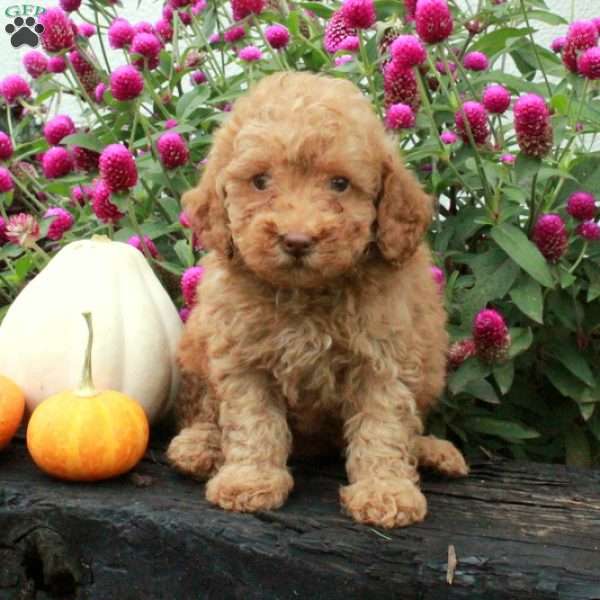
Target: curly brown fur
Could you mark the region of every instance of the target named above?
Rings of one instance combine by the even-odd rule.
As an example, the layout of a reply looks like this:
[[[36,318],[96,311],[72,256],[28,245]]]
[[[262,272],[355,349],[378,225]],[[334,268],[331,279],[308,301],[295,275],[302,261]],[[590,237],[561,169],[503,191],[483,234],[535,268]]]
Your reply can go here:
[[[227,122],[218,130],[201,182],[182,199],[194,228],[210,251],[201,262],[207,270],[198,290],[198,301],[187,322],[178,354],[184,383],[177,403],[182,431],[172,441],[167,454],[172,464],[186,474],[209,479],[206,498],[226,509],[249,512],[280,507],[294,485],[286,464],[291,451],[309,455],[332,446],[345,448],[349,484],[340,491],[343,506],[356,520],[385,527],[402,526],[424,519],[427,502],[418,487],[417,463],[440,468],[449,475],[466,474],[466,466],[459,452],[448,442],[422,437],[423,418],[436,401],[444,384],[447,341],[444,306],[430,272],[430,253],[422,240],[431,218],[432,203],[397,155],[396,148],[360,91],[351,82],[311,74],[285,73],[265,78],[237,102]],[[310,251],[299,258],[285,250],[286,235],[298,233],[310,240]],[[347,178],[350,187],[342,191],[332,178]]]

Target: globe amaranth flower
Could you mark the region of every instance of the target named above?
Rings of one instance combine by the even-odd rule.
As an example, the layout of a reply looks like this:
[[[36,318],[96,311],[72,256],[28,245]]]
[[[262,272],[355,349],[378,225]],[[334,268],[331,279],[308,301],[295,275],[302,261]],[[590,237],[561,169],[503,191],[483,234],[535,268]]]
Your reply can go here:
[[[157,258],[159,254],[157,249],[153,241],[146,235],[144,235],[143,238],[144,243],[148,251],[153,258]],[[132,246],[137,249],[141,252],[144,253],[142,242],[138,235],[134,235],[128,239],[126,243]]]
[[[205,271],[204,267],[200,266],[194,266],[185,270],[181,278],[180,283],[182,294],[188,307],[192,307],[196,304],[197,298],[197,288],[204,275]]]
[[[76,128],[75,125],[71,118],[67,115],[57,115],[51,119],[44,125],[43,132],[45,138],[49,145],[53,146],[60,144],[63,138],[76,132]]]
[[[269,26],[265,30],[265,38],[271,47],[278,50],[284,48],[288,45],[290,38],[289,30],[284,26],[280,24],[274,24]]]
[[[59,0],[60,7],[67,12],[72,12],[77,11],[80,7],[82,0]]]
[[[3,97],[7,104],[14,104],[18,98],[29,98],[31,95],[31,90],[27,82],[21,76],[12,74],[6,77],[0,81],[0,96]]]
[[[487,140],[490,133],[488,122],[488,114],[485,108],[481,103],[474,101],[467,101],[459,111],[455,115],[455,123],[457,131],[465,143],[470,142],[466,121],[468,123],[473,140],[477,144],[484,144]]]
[[[5,234],[9,242],[25,247],[30,247],[40,238],[40,229],[39,224],[33,215],[25,213],[19,213],[9,217],[6,226],[6,230]]]
[[[6,222],[1,216],[0,219],[0,247],[8,242],[8,239],[6,235]]]
[[[508,166],[513,166],[516,161],[516,156],[513,154],[507,153],[505,153],[501,155],[500,160],[502,163]]]
[[[579,221],[586,221],[593,220],[597,214],[596,199],[592,194],[581,191],[572,193],[569,197],[568,196],[566,209],[567,213]]]
[[[129,150],[123,145],[118,143],[109,145],[102,151],[99,161],[99,169],[101,177],[111,192],[117,192],[129,189],[137,184],[138,174],[134,158]]]
[[[66,69],[67,65],[66,61],[63,56],[56,55],[58,56],[53,56],[49,57],[48,62],[48,71],[52,73],[57,74],[63,73]]]
[[[42,168],[45,178],[52,179],[62,177],[70,173],[74,167],[74,161],[70,152],[62,146],[54,146],[45,152],[42,159]]]
[[[559,54],[561,53],[564,48],[565,45],[567,40],[566,36],[560,36],[555,38],[554,38],[551,43],[551,49],[554,53]]]
[[[44,218],[52,218],[52,221],[48,229],[47,236],[50,239],[56,241],[61,239],[66,231],[67,231],[73,226],[74,220],[73,216],[66,209],[59,207],[51,207],[43,215]]]
[[[178,312],[181,320],[185,324],[189,318],[191,311],[189,307],[181,307]]]
[[[346,38],[350,36],[356,36],[356,29],[346,25],[342,12],[339,10],[333,13],[326,25],[323,43],[324,47],[327,52],[333,54],[338,51],[340,43]]]
[[[416,29],[418,36],[425,42],[431,44],[442,42],[450,36],[453,30],[453,21],[451,13],[446,0],[418,0],[415,13]]]
[[[157,141],[157,150],[161,163],[168,169],[172,169],[186,164],[189,159],[189,151],[186,143],[182,136],[175,132],[168,132],[161,135]]]
[[[77,25],[77,30],[79,35],[86,38],[91,38],[96,32],[96,28],[92,24],[88,23],[82,23]]]
[[[445,75],[450,75],[455,76],[458,66],[456,63],[452,62],[437,61],[435,64],[436,69],[440,74]]]
[[[94,66],[78,51],[75,50],[68,53],[68,57],[79,80],[88,94],[93,94],[96,87],[100,81],[100,77]]]
[[[498,311],[491,309],[484,309],[479,312],[474,319],[473,328],[473,339],[477,356],[482,360],[486,362],[495,362],[504,358],[510,346],[511,341],[507,326],[502,315]]]
[[[105,181],[101,180],[96,182],[92,192],[92,210],[99,220],[105,223],[117,223],[124,215],[115,204],[111,202],[111,192]]]
[[[341,9],[340,8],[346,27],[360,29],[368,29],[375,23],[376,17],[375,8],[373,0],[344,0]]]
[[[45,28],[41,35],[41,39],[42,45],[47,52],[58,52],[71,49],[75,41],[75,35],[74,28],[67,14],[59,7],[46,9],[38,18],[39,23]]]
[[[590,80],[596,80],[600,79],[600,47],[594,47],[584,51],[581,55],[579,55],[577,63],[580,74]]]
[[[405,19],[408,23],[415,21],[415,15],[417,0],[404,0],[405,15]]]
[[[474,51],[466,53],[463,59],[463,65],[467,70],[476,71],[483,71],[488,69],[489,65],[489,61],[487,57],[483,52]]]
[[[417,81],[413,69],[404,67],[392,59],[384,68],[384,103],[386,107],[398,103],[408,104],[412,109],[416,111],[420,104],[420,96]]]
[[[564,221],[558,214],[549,213],[540,216],[534,226],[532,233],[532,239],[544,257],[550,262],[555,263],[565,254],[568,246],[568,236]]]
[[[71,203],[81,206],[85,205],[88,200],[92,197],[93,188],[83,185],[77,185],[72,188],[70,194]]]
[[[476,19],[471,19],[465,23],[465,27],[471,36],[476,35],[480,33],[484,30],[484,24],[480,20]]]
[[[410,35],[400,35],[391,43],[390,50],[391,55],[396,62],[401,66],[407,68],[414,67],[423,64],[427,58],[427,53],[425,48],[421,42],[416,36]]]
[[[578,235],[579,235],[587,241],[596,241],[600,240],[600,225],[596,222],[592,220],[587,220],[577,226],[576,231]]]
[[[453,343],[448,350],[448,365],[449,369],[454,370],[458,369],[466,360],[476,354],[476,349],[474,339],[468,338]]]
[[[238,55],[240,59],[246,62],[254,62],[259,61],[262,57],[262,53],[258,46],[250,45],[243,48],[239,51]]]
[[[535,157],[543,157],[552,149],[553,135],[549,111],[544,99],[536,94],[530,93],[520,97],[514,105],[514,121],[518,145],[523,153]]]
[[[160,19],[155,23],[154,28],[156,33],[163,43],[171,41],[173,37],[174,32],[173,28],[171,24],[168,20],[164,19]]]
[[[443,143],[447,145],[450,145],[456,143],[458,139],[458,136],[452,131],[446,130],[440,134],[440,138]]]
[[[207,80],[206,72],[205,74],[203,71],[193,71],[190,76],[192,81],[195,85],[199,85],[205,83]]]
[[[103,82],[101,82],[95,87],[94,92],[94,98],[98,104],[102,103],[104,99],[104,93],[106,92],[107,88],[106,84]]]
[[[133,62],[138,68],[143,68],[146,63],[148,69],[153,69],[157,67],[159,63],[159,56],[162,45],[158,37],[152,33],[142,32],[134,34],[130,49],[131,53],[140,55],[140,58],[134,59]]]
[[[223,38],[225,42],[229,43],[233,43],[240,40],[245,37],[246,31],[244,27],[240,25],[236,25],[226,30],[223,34]]]
[[[486,87],[483,93],[482,102],[487,111],[494,114],[503,114],[509,108],[511,101],[511,94],[506,88],[498,84],[493,84]]]
[[[443,293],[445,285],[445,275],[443,270],[436,266],[432,265],[430,268],[431,274],[433,279],[437,285],[440,292]]]
[[[14,189],[14,183],[13,178],[11,173],[8,169],[4,167],[0,167],[0,193],[5,193],[10,191]]]
[[[100,154],[96,151],[78,146],[73,146],[72,152],[76,169],[85,172],[90,172],[98,170],[98,166]]]
[[[577,60],[579,53],[597,45],[598,39],[598,29],[592,21],[579,20],[581,21],[574,21],[569,27],[562,53],[563,62],[569,71],[576,73],[578,72],[578,64]]]
[[[197,1],[193,3],[191,10],[193,16],[197,16],[198,14],[206,9],[207,5],[207,4],[206,0],[197,0]]]
[[[48,71],[48,58],[41,52],[34,50],[30,50],[23,55],[22,62],[28,74],[34,79],[39,77]]]
[[[358,36],[348,36],[342,40],[338,46],[338,50],[353,52],[359,52],[360,44]]]
[[[116,49],[123,49],[130,45],[135,33],[132,25],[125,18],[116,18],[111,24],[108,30],[108,38],[111,48]]]
[[[154,34],[154,28],[152,24],[148,22],[144,21],[140,21],[133,25],[134,32],[134,36],[139,33],[147,33]]]
[[[338,56],[334,58],[334,63],[336,67],[340,67],[353,61],[354,60],[353,56],[349,54],[345,54],[345,55]]]
[[[13,152],[13,146],[12,141],[9,135],[2,131],[0,131],[0,160],[8,160],[12,156]]]
[[[142,92],[144,88],[144,79],[137,69],[131,65],[123,65],[113,70],[110,77],[110,89],[114,98],[120,101],[128,101],[137,98]]]
[[[233,16],[234,20],[239,21],[252,14],[259,14],[265,9],[265,0],[232,0],[231,3]]]
[[[386,124],[389,129],[405,129],[412,128],[415,123],[415,115],[412,109],[408,104],[398,103],[388,107],[386,114]]]

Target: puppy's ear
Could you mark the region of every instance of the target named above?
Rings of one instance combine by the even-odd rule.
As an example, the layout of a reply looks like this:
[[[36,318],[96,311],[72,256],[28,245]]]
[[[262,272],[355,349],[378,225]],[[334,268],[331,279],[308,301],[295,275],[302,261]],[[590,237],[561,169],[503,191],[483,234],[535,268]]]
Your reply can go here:
[[[432,198],[425,193],[420,184],[412,173],[408,171],[395,151],[390,149],[385,158],[382,179],[382,185],[377,212],[377,234],[376,241],[380,251],[384,258],[393,264],[400,264],[414,253],[426,232],[431,221],[433,205]]]
[[[227,163],[222,141],[217,134],[215,141],[199,183],[196,187],[182,195],[183,208],[191,223],[193,229],[199,236],[205,248],[216,251],[230,258],[232,254],[232,240],[224,203],[225,197],[225,191],[219,179],[219,175],[225,167]]]

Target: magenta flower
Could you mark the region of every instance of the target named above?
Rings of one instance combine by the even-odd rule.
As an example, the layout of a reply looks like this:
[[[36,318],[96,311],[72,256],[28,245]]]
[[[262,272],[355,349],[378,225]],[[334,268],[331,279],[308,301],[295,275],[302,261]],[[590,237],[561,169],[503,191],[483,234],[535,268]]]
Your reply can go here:
[[[202,71],[195,71],[191,73],[191,78],[192,82],[196,85],[204,84],[207,80],[207,75]]]
[[[168,132],[163,134],[158,138],[157,145],[157,149],[161,163],[168,169],[172,169],[186,164],[189,159],[189,151],[186,143],[180,134],[173,132]]]
[[[8,169],[4,167],[0,167],[0,193],[6,193],[14,189],[14,183],[13,178],[11,173]]]
[[[106,84],[104,82],[100,82],[96,87],[94,90],[94,97],[97,103],[102,103],[104,98],[104,94],[107,88]]]
[[[342,50],[351,52],[355,52],[359,51],[360,44],[358,36],[348,36],[342,40],[338,46],[338,50]]]
[[[43,217],[46,218],[52,217],[52,221],[48,229],[47,236],[50,239],[56,241],[61,239],[66,231],[67,231],[74,225],[74,218],[68,211],[60,207],[51,207],[45,212]]]
[[[182,227],[189,228],[191,227],[191,224],[187,215],[183,210],[179,214],[179,221],[182,226]]]
[[[535,157],[543,157],[552,149],[553,135],[549,111],[543,98],[535,94],[530,93],[522,96],[516,102],[514,107],[515,127],[518,145],[524,154]]]
[[[562,54],[563,62],[568,69],[572,72],[577,73],[578,69],[577,59],[580,52],[596,46],[598,41],[598,30],[595,24],[591,21],[579,20],[581,21],[574,21],[570,26],[567,33],[566,40]]]
[[[99,75],[93,65],[87,61],[85,57],[78,51],[76,50],[69,52],[68,57],[82,85],[88,94],[92,94],[100,80]]]
[[[448,365],[449,369],[454,370],[458,369],[462,363],[476,354],[475,342],[470,337],[453,343],[450,347],[448,353]]]
[[[110,77],[110,90],[115,99],[122,101],[127,101],[136,98],[142,93],[144,86],[144,79],[137,69],[131,65],[123,65],[113,70]]]
[[[219,33],[218,32],[214,32],[216,33],[211,34],[208,39],[209,44],[213,45],[214,44],[218,43],[221,41],[221,37]]]
[[[5,234],[8,240],[13,243],[25,247],[30,247],[40,238],[40,229],[39,224],[33,215],[24,213],[19,213],[9,217],[6,226]]]
[[[12,156],[13,152],[13,146],[12,141],[9,135],[2,131],[0,131],[0,160],[8,160]]]
[[[558,54],[561,53],[564,48],[565,45],[567,40],[566,36],[560,36],[558,37],[553,39],[551,43],[551,49],[554,53]]]
[[[486,87],[483,93],[482,102],[484,106],[490,113],[497,114],[502,114],[509,108],[511,100],[511,94],[506,88],[498,84],[493,84]]]
[[[112,22],[108,30],[108,38],[111,48],[118,49],[124,48],[130,45],[135,33],[132,25],[125,19],[119,17]]]
[[[252,14],[259,14],[264,10],[265,4],[265,0],[232,0],[231,3],[234,20],[239,21]]]
[[[392,43],[390,47],[391,56],[401,67],[408,68],[417,66],[423,64],[427,58],[427,53],[424,46],[416,36],[410,35],[399,35]]]
[[[412,109],[416,111],[420,104],[420,98],[417,81],[413,69],[404,68],[393,59],[384,66],[384,102],[386,107],[392,104],[401,103],[408,104]]]
[[[441,141],[446,145],[450,145],[456,143],[458,139],[458,136],[452,131],[447,130],[443,132],[442,132],[440,136]]]
[[[600,47],[594,47],[586,50],[581,54],[579,56],[577,62],[579,72],[586,78],[590,80],[595,80],[600,79]]]
[[[29,98],[31,95],[31,90],[27,82],[20,75],[9,75],[0,81],[0,94],[5,100],[7,104],[14,104],[17,98]]]
[[[409,105],[401,103],[393,104],[387,109],[386,118],[386,124],[389,129],[405,129],[412,128],[415,123],[415,116],[413,110]]]
[[[592,220],[588,220],[578,225],[576,229],[577,234],[579,235],[587,241],[596,241],[600,240],[600,225],[596,222]]]
[[[6,235],[6,222],[1,216],[0,219],[0,247],[8,242],[8,239]]]
[[[580,221],[587,221],[592,220],[595,218],[597,211],[595,197],[589,193],[580,191],[572,193],[568,198],[566,210],[569,215]]]
[[[56,145],[60,144],[63,138],[76,132],[75,125],[72,120],[68,115],[57,115],[48,121],[43,128],[43,133],[45,138],[49,145]]]
[[[92,210],[99,220],[105,223],[117,223],[124,215],[118,208],[117,206],[110,201],[111,197],[111,192],[105,181],[101,180],[96,183],[93,189],[92,196]]]
[[[275,24],[267,27],[265,30],[265,37],[270,46],[275,49],[280,49],[284,48],[288,45],[290,38],[289,30],[284,26],[280,24]]]
[[[96,28],[89,23],[82,23],[77,25],[78,34],[86,38],[91,38],[96,32]]]
[[[163,43],[171,41],[173,37],[174,32],[173,28],[171,24],[168,20],[163,18],[157,21],[154,26],[156,33]]]
[[[339,49],[339,46],[343,40],[350,36],[356,36],[356,29],[348,27],[345,22],[342,12],[339,10],[333,14],[325,27],[324,41],[323,39],[324,48],[328,53],[333,54]]]
[[[178,312],[181,320],[184,324],[188,320],[191,312],[190,308],[186,307],[181,307]]]
[[[153,241],[146,235],[144,235],[143,240],[150,254],[153,258],[157,258],[159,254],[157,249]],[[138,235],[134,235],[127,240],[127,243],[137,249],[144,254],[142,243]]]
[[[432,44],[444,41],[449,37],[453,30],[453,21],[451,12],[445,0],[418,0],[415,13],[416,29],[417,33],[422,40],[427,43]]]
[[[473,71],[483,71],[488,69],[489,65],[489,61],[487,57],[483,52],[474,51],[466,53],[463,59],[463,64],[465,69]]]
[[[233,43],[245,37],[246,31],[243,26],[236,25],[230,28],[224,32],[223,37],[224,41],[228,43]]]
[[[98,166],[100,154],[98,152],[85,148],[77,146],[73,146],[72,152],[76,169],[85,172],[90,172],[98,170]]]
[[[475,144],[483,144],[486,142],[490,132],[488,125],[488,114],[485,108],[481,103],[474,101],[466,101],[463,106],[455,115],[455,124],[458,132],[464,142],[469,143],[469,136],[464,117],[465,115]]]
[[[334,63],[336,67],[340,67],[353,61],[353,56],[349,54],[345,54],[345,55],[338,56],[334,58]]]
[[[503,317],[498,311],[491,309],[484,309],[479,312],[474,319],[473,328],[473,339],[477,356],[485,362],[495,362],[504,358],[511,343],[510,335]]]
[[[239,51],[238,55],[240,59],[246,62],[254,62],[258,61],[262,58],[262,54],[261,50],[257,47],[253,45],[250,45],[243,48]]]
[[[99,161],[99,170],[102,178],[111,192],[119,192],[133,187],[137,183],[138,175],[134,158],[129,150],[123,145],[118,143],[109,145],[102,151]]]
[[[595,17],[591,19],[593,20],[592,21],[596,27],[600,35],[600,17]]]
[[[516,161],[516,156],[513,154],[507,153],[505,153],[501,155],[500,160],[502,163],[508,166],[513,166]]]
[[[445,275],[443,270],[436,266],[432,265],[430,268],[433,279],[438,286],[439,291],[443,294],[445,283]]]
[[[48,68],[48,58],[40,52],[35,50],[30,50],[23,55],[22,62],[28,74],[35,79],[47,72]]]
[[[170,129],[174,128],[178,126],[178,122],[176,119],[172,118],[171,119],[167,119],[165,122],[165,127],[166,129]]]
[[[368,29],[375,23],[376,17],[373,0],[344,0],[341,11],[346,27],[360,29]]]
[[[407,22],[411,22],[415,20],[415,15],[417,0],[404,0],[405,18]]]
[[[58,56],[53,56],[49,57],[48,62],[48,71],[55,74],[59,74],[64,72],[66,70],[67,66],[66,60],[62,56],[56,55]]]
[[[146,62],[148,69],[153,69],[157,67],[159,63],[159,54],[162,47],[161,43],[158,37],[152,33],[142,32],[134,34],[130,49],[131,53],[140,55],[141,58],[136,59],[132,62],[141,69]]]
[[[151,23],[145,21],[141,21],[134,24],[133,27],[134,32],[134,36],[139,33],[145,33],[154,34],[154,29]]]
[[[70,195],[71,203],[81,206],[85,205],[88,199],[92,197],[93,189],[87,186],[77,185],[72,188]]]
[[[445,75],[454,75],[458,69],[458,65],[454,62],[450,62],[446,63],[442,61],[437,61],[435,64],[436,69],[440,74]]]
[[[82,0],[59,0],[60,7],[67,12],[72,12],[77,11],[80,7]]]
[[[44,28],[41,38],[42,45],[47,52],[59,52],[63,50],[68,50],[73,47],[75,39],[75,34],[73,25],[66,13],[59,7],[46,9],[38,18],[39,22]]]
[[[72,156],[66,148],[59,146],[54,146],[44,153],[42,161],[42,169],[45,177],[49,179],[59,178],[67,175],[74,169],[74,161]]]
[[[534,242],[544,257],[550,262],[555,263],[563,256],[567,249],[568,245],[568,240],[567,231],[564,222],[560,216],[556,214],[544,214],[539,217],[533,229],[532,238]]]
[[[195,266],[186,269],[183,274],[180,282],[182,294],[188,307],[192,307],[196,304],[197,298],[197,288],[204,275],[205,271],[204,267],[200,266]]]
[[[206,9],[207,5],[207,4],[206,0],[196,0],[192,6],[191,10],[192,14],[192,15],[196,16],[201,12]]]
[[[469,33],[473,36],[480,33],[484,30],[484,24],[480,20],[476,19],[472,19],[465,23],[465,27]]]

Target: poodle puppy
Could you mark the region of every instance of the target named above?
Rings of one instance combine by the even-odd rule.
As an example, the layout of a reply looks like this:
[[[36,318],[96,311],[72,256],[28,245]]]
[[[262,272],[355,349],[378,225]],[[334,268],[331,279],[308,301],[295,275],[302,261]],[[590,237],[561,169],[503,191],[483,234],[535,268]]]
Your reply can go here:
[[[349,483],[339,491],[344,509],[357,521],[384,527],[404,526],[424,519],[427,503],[418,486],[418,463],[452,476],[466,475],[468,469],[461,454],[450,442],[422,436],[423,420],[443,389],[448,339],[441,297],[430,272],[430,252],[422,240],[432,216],[432,201],[401,162],[396,147],[360,90],[349,81],[312,74],[287,72],[267,76],[237,101],[227,121],[218,129],[200,185],[183,196],[184,209],[209,252],[201,263],[207,268],[198,290],[198,300],[185,326],[178,353],[182,385],[176,408],[181,430],[168,447],[167,458],[178,471],[207,481],[207,500],[229,511],[257,511],[279,508],[294,486],[287,464],[290,453],[317,454],[335,448],[344,449]]]

